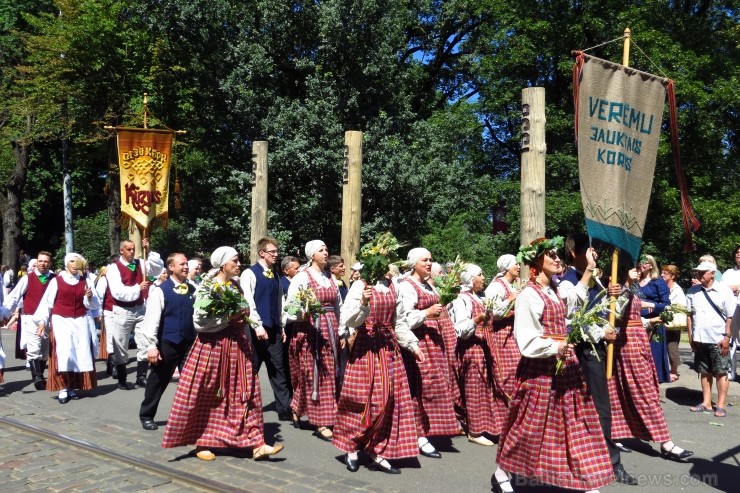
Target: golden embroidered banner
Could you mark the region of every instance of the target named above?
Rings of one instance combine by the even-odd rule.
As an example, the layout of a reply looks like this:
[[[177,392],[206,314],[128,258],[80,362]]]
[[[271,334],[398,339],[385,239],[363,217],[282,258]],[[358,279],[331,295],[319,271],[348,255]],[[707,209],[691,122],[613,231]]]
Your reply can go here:
[[[131,219],[144,231],[156,224],[166,228],[168,217],[169,175],[173,137],[174,133],[168,130],[130,128],[117,127],[118,154],[120,170],[121,202],[121,211],[124,225]]]
[[[588,234],[623,249],[636,261],[639,254],[651,192],[666,95],[667,80],[644,72],[579,53],[574,70],[574,99],[576,110],[576,132],[581,192]]]

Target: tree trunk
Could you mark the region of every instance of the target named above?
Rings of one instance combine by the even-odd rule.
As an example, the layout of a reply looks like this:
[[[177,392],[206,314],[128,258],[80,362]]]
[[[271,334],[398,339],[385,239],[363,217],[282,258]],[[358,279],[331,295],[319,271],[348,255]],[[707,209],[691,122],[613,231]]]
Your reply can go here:
[[[2,263],[10,265],[15,273],[19,267],[18,252],[22,229],[22,211],[23,191],[27,177],[31,144],[22,140],[11,142],[15,159],[15,167],[6,184],[7,197],[6,208],[3,219],[3,240]]]
[[[109,223],[109,231],[110,251],[111,255],[120,252],[119,244],[121,240],[120,225],[120,178],[118,170],[118,163],[116,141],[112,138],[110,147],[108,171],[109,177],[109,187],[107,195],[107,200]]]

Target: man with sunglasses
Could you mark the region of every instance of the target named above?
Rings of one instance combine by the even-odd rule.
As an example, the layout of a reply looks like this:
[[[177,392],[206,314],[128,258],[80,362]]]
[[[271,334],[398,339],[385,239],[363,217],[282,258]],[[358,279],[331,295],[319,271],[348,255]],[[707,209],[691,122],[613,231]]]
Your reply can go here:
[[[291,398],[283,353],[283,344],[285,337],[282,321],[282,308],[283,294],[275,264],[278,258],[279,244],[274,238],[266,237],[259,240],[257,247],[259,259],[256,263],[245,270],[240,277],[240,282],[244,295],[250,306],[250,317],[254,322],[251,328],[251,337],[253,348],[253,367],[256,374],[264,361],[267,366],[269,380],[274,393],[278,416],[281,421],[290,421],[292,416],[289,405]]]

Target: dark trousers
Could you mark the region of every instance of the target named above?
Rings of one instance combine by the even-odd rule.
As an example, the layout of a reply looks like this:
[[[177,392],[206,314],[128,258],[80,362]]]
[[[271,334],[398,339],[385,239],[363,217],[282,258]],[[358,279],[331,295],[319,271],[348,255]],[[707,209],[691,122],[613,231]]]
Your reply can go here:
[[[288,412],[290,408],[291,392],[288,380],[288,368],[285,362],[282,339],[282,332],[280,328],[264,327],[268,335],[268,340],[259,340],[256,336],[255,331],[251,329],[251,340],[253,347],[253,362],[254,372],[258,373],[263,362],[267,365],[268,377],[275,397],[276,411],[280,414]]]
[[[576,354],[580,362],[585,381],[598,414],[600,423],[606,442],[612,466],[615,466],[621,462],[620,454],[611,438],[612,420],[610,402],[606,376],[606,352],[604,344],[597,344],[595,353],[589,343],[582,343],[576,346]]]
[[[168,385],[177,367],[181,370],[193,341],[184,341],[179,344],[175,344],[162,340],[159,345],[159,349],[162,360],[154,365],[150,365],[150,370],[145,391],[144,399],[141,405],[139,414],[141,420],[154,419],[160,400]]]

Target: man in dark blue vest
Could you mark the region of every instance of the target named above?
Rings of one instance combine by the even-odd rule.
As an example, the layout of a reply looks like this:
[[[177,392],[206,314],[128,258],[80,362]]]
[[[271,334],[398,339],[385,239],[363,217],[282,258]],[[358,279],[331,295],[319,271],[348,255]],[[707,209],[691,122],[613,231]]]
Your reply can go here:
[[[598,414],[600,423],[606,442],[615,476],[618,482],[630,485],[637,485],[637,480],[626,472],[621,462],[620,450],[627,452],[632,451],[625,447],[621,448],[611,440],[612,422],[610,400],[606,376],[606,342],[616,341],[616,330],[608,325],[604,327],[593,327],[589,332],[595,351],[589,343],[584,342],[577,345],[575,350],[583,372],[585,380]],[[588,235],[578,233],[567,236],[565,244],[565,257],[569,264],[558,285],[558,293],[568,304],[568,317],[584,304],[591,305],[600,301],[604,294],[604,286],[593,274],[596,268],[597,254],[591,246]]]
[[[159,427],[154,420],[160,400],[177,367],[181,370],[189,350],[195,339],[195,331],[193,323],[194,299],[195,287],[187,282],[188,261],[184,254],[174,253],[167,258],[168,279],[152,289],[149,295],[144,319],[140,333],[146,341],[148,361],[151,369],[146,386],[144,399],[140,408],[140,418],[143,428],[147,430],[155,430]]]
[[[274,393],[276,410],[281,421],[290,421],[292,417],[290,406],[291,395],[283,353],[283,343],[285,339],[285,333],[283,329],[282,312],[283,293],[276,268],[279,244],[274,238],[266,237],[259,240],[257,245],[258,261],[243,272],[240,279],[242,289],[251,309],[250,317],[254,322],[251,328],[251,336],[253,348],[253,365],[255,374],[260,370],[263,360],[266,364],[270,383]]]

